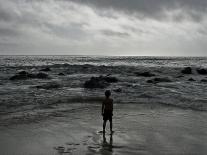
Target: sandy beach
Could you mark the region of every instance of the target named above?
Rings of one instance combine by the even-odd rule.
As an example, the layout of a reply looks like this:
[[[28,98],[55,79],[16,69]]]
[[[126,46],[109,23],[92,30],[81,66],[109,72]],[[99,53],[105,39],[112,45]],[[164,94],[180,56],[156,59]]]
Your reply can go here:
[[[189,155],[204,155],[207,151],[207,114],[204,112],[200,112],[175,108],[161,105],[153,105],[131,104],[115,105],[114,120],[114,134],[110,136],[109,131],[109,125],[108,123],[105,138],[101,132],[102,128],[102,118],[100,114],[101,105],[97,104],[87,104],[83,105],[71,104],[63,108],[66,110],[56,110],[56,114],[46,116],[40,120],[32,121],[32,118],[24,119],[16,119],[10,124],[1,125],[0,130],[0,135],[1,139],[0,144],[1,155],[27,155],[51,155],[72,154],[76,155],[85,154],[99,154],[103,155],[134,154],[152,155],[156,154],[165,155],[178,155],[182,154]]]

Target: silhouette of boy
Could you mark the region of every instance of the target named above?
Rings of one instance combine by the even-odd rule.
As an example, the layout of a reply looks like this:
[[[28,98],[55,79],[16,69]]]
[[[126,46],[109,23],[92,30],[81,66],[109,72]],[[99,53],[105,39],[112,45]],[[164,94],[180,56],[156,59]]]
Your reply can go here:
[[[107,120],[109,120],[110,124],[110,129],[111,133],[113,132],[112,129],[112,124],[113,108],[113,99],[110,98],[111,94],[112,93],[108,90],[106,91],[105,92],[105,97],[106,97],[103,102],[102,104],[102,108],[103,124],[103,132],[105,135],[105,129]]]

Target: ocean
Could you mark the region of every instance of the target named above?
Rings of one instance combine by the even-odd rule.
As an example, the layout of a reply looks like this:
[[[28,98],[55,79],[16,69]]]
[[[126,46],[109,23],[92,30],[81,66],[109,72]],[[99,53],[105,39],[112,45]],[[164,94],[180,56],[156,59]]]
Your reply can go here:
[[[15,118],[33,118],[49,115],[53,115],[58,110],[62,110],[66,108],[70,108],[70,103],[76,103],[78,106],[90,103],[96,104],[100,104],[104,96],[104,92],[107,88],[112,91],[112,95],[116,104],[135,104],[168,106],[172,106],[199,111],[207,111],[207,75],[198,73],[197,70],[201,68],[206,70],[207,66],[207,57],[130,57],[118,56],[114,57],[106,56],[0,56],[0,111],[1,119],[6,121],[1,121],[1,123],[9,122]],[[112,76],[118,79],[118,82],[112,83],[106,88],[88,89],[84,88],[84,83],[92,77],[102,76]],[[22,71],[33,74],[42,73],[47,74],[49,78],[33,78],[17,80],[10,80],[12,76],[16,75]],[[186,67],[191,67],[193,73],[184,75],[181,71]],[[154,75],[152,76],[139,75],[144,72],[147,72]],[[40,71],[48,67],[49,71]],[[154,80],[158,77],[158,81]]]

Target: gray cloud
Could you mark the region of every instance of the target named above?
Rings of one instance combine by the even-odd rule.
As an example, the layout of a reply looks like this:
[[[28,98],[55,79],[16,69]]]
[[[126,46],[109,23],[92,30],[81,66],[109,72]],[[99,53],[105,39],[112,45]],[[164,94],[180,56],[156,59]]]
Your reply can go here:
[[[169,11],[182,10],[181,14],[187,14],[189,18],[193,18],[192,19],[197,21],[202,20],[203,16],[207,13],[207,1],[205,0],[63,0],[66,1],[72,1],[78,3],[87,5],[99,8],[100,9],[112,9],[127,13],[133,14],[141,18],[152,18],[161,20],[166,18]],[[180,20],[187,16],[180,16],[180,18],[174,18],[176,21],[176,19]]]
[[[0,26],[0,36],[3,37],[8,37],[6,38],[11,37],[15,37],[20,35],[22,34],[17,31],[13,29],[9,28],[1,28]]]
[[[48,29],[45,31],[44,29],[44,32],[61,38],[65,38],[66,39],[70,37],[71,38],[73,38],[73,40],[79,40],[79,41],[85,38],[83,37],[86,36],[87,36],[87,32],[86,32],[82,30],[82,26],[86,24],[82,23],[71,23],[68,25],[64,26],[58,25],[54,25],[49,23],[45,23],[44,26]]]
[[[7,12],[9,11],[6,11],[1,8],[0,9],[0,21],[7,21],[11,19],[11,15]]]
[[[8,51],[13,51],[15,55],[23,51],[23,54],[38,54],[34,51],[40,51],[39,54],[52,54],[49,52],[42,53],[41,51],[53,51],[53,54],[94,54],[98,55],[99,53],[103,54],[142,55],[198,55],[207,55],[205,51],[207,47],[207,1],[203,0],[6,0],[8,1],[0,0],[0,53],[4,54]],[[91,53],[87,51],[92,51]],[[118,51],[114,53],[111,52]]]
[[[109,36],[114,36],[121,37],[125,37],[129,36],[129,34],[125,32],[119,32],[108,30],[103,30],[101,31],[104,35]]]

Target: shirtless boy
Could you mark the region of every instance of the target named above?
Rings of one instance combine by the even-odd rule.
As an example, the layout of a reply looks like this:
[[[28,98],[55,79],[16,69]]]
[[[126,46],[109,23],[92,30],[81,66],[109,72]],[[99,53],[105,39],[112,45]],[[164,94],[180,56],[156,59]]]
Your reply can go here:
[[[105,92],[105,97],[106,97],[103,102],[102,104],[102,108],[103,124],[103,132],[105,135],[105,129],[107,120],[109,120],[110,124],[110,129],[111,133],[113,132],[112,129],[112,124],[113,108],[113,99],[110,98],[111,94],[112,93],[108,90],[106,91]]]

